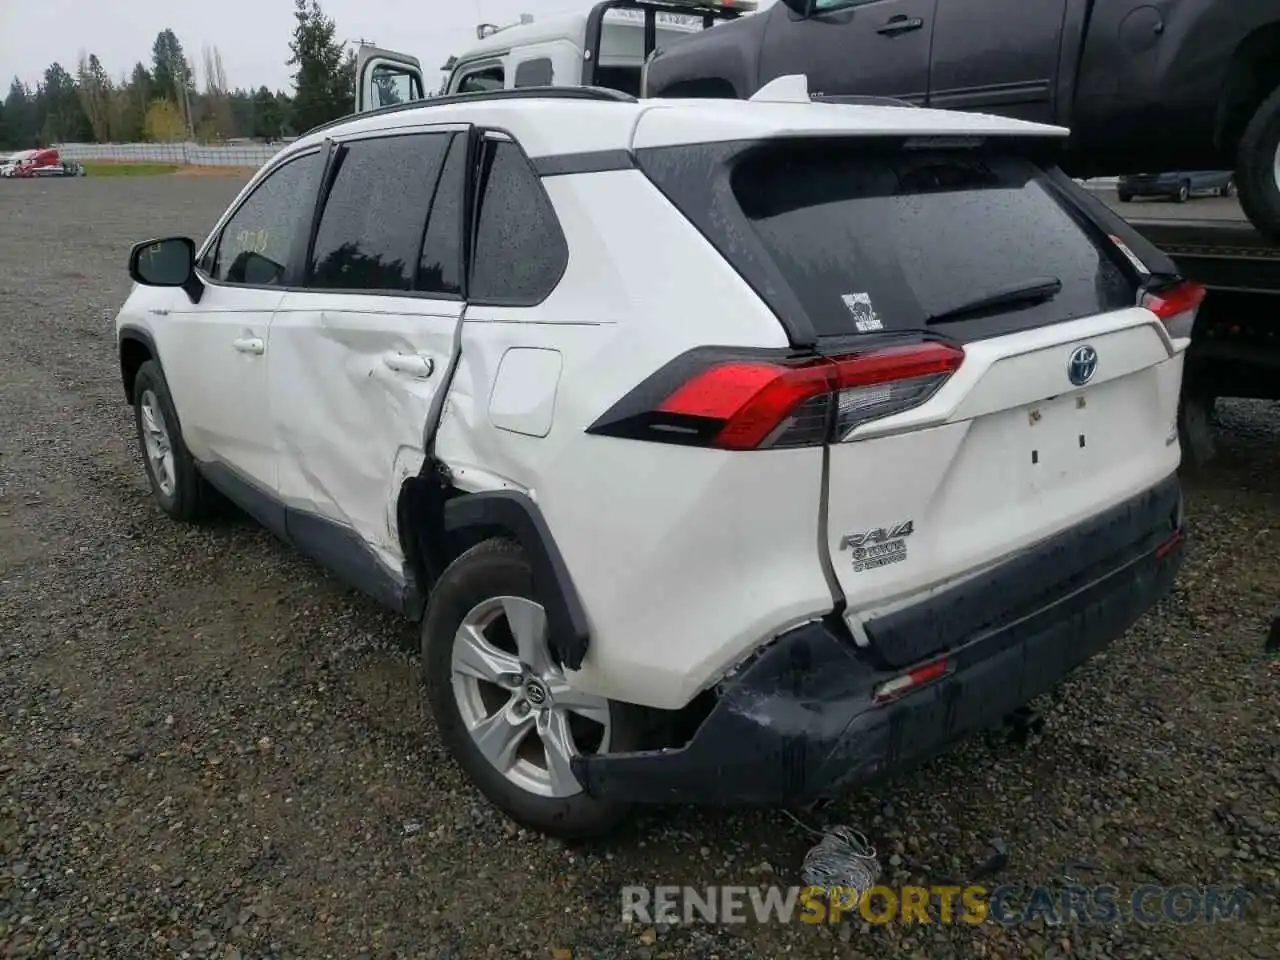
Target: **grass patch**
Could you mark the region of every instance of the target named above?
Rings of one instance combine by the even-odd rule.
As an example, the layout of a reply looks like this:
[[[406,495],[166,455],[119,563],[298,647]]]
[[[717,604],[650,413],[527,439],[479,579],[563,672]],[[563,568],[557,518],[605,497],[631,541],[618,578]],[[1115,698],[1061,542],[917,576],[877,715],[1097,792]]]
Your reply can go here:
[[[179,164],[161,163],[101,162],[87,161],[82,163],[87,176],[147,176],[177,173]]]

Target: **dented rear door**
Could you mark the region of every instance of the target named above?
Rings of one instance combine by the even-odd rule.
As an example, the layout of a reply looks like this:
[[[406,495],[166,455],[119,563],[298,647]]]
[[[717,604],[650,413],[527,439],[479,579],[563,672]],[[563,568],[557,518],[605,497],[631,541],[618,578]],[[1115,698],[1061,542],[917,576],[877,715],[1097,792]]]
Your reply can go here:
[[[279,487],[288,507],[354,530],[380,561],[397,571],[402,560],[395,515],[398,490],[405,479],[416,474],[424,458],[425,434],[437,411],[456,345],[463,310],[461,231],[467,130],[435,128],[352,140],[338,144],[306,271],[306,288],[287,292],[271,324],[270,392],[279,461]]]

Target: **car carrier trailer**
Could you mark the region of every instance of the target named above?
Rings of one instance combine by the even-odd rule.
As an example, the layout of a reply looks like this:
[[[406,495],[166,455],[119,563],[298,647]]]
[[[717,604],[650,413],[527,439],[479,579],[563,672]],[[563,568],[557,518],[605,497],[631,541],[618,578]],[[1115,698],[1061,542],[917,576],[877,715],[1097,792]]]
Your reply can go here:
[[[1280,246],[1269,243],[1242,215],[1239,219],[1172,219],[1132,216],[1125,219],[1150,242],[1173,258],[1181,273],[1209,288],[1198,314],[1184,372],[1180,427],[1185,455],[1197,465],[1213,457],[1214,449],[1210,418],[1217,398],[1280,400]]]

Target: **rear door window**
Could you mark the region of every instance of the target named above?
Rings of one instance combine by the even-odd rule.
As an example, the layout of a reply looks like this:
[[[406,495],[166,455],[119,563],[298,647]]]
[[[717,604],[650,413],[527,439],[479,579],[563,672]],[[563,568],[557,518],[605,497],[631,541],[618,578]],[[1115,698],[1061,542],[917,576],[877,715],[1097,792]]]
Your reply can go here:
[[[1116,262],[1115,256],[1056,195],[1043,169],[1027,156],[969,150],[904,150],[899,143],[878,145],[863,141],[789,143],[760,149],[737,163],[731,178],[734,199],[771,260],[821,336],[937,328],[937,332],[960,339],[976,339],[1133,306],[1136,286]],[[930,319],[989,295],[1058,280],[1061,288],[1046,298],[1018,301],[932,323]]]
[[[324,207],[313,246],[307,286],[320,289],[374,291],[408,291],[414,288],[428,213],[453,135],[444,132],[392,136],[354,141],[341,147],[338,169]]]

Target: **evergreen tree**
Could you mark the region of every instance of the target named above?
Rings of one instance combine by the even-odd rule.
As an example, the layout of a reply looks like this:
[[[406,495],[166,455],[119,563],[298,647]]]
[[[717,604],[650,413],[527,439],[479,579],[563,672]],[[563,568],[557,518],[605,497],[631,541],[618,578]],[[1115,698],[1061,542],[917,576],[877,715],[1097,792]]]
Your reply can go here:
[[[350,51],[344,56],[342,44],[335,40],[336,24],[322,12],[317,0],[296,0],[294,37],[290,45],[292,56],[287,64],[295,67],[295,95],[293,107],[294,127],[305,130],[353,112],[355,57]]]

